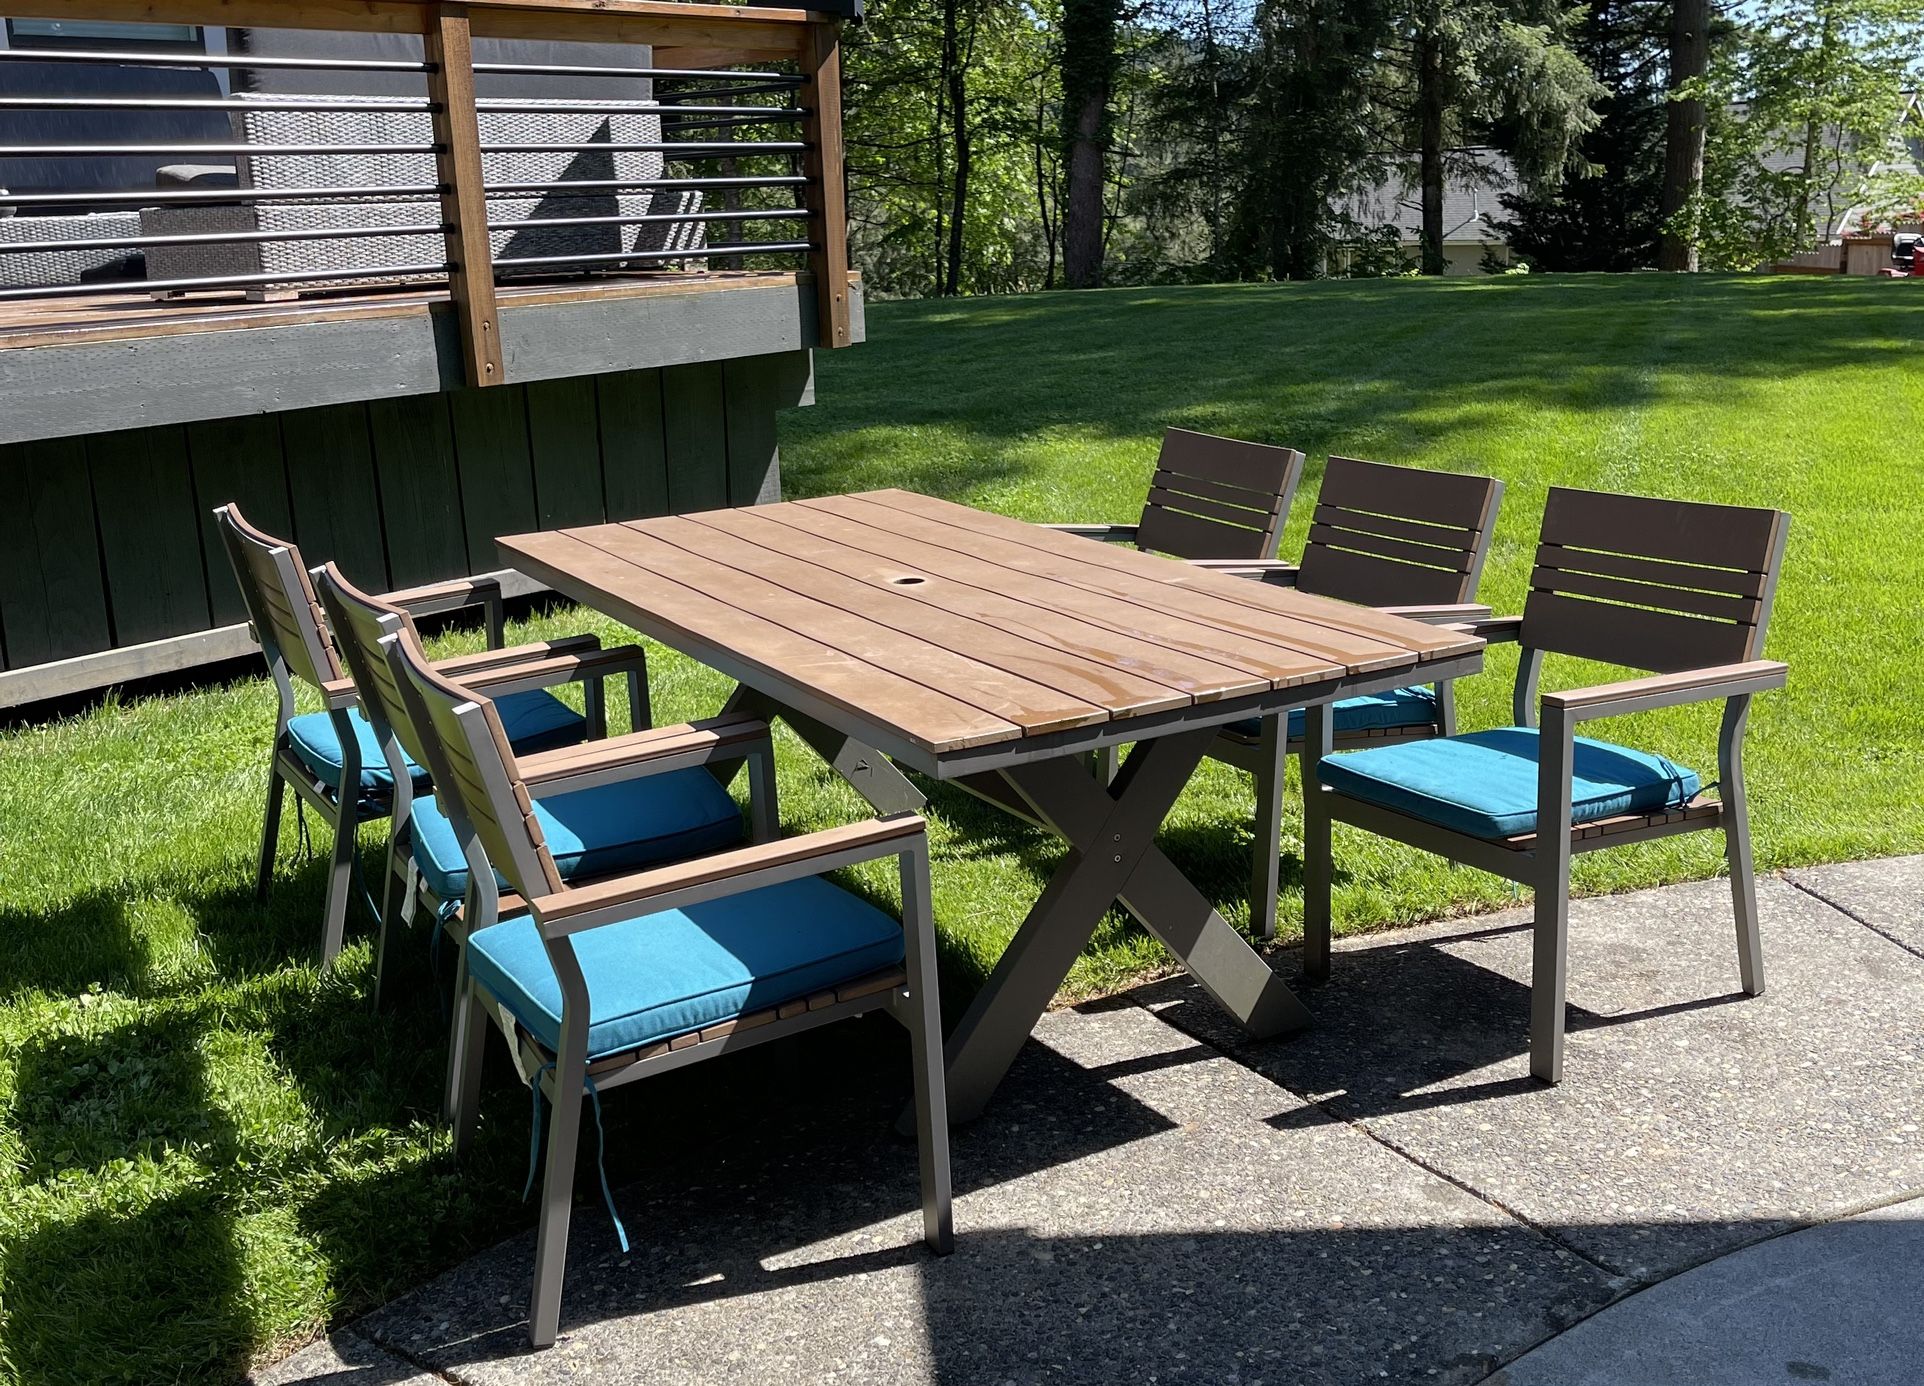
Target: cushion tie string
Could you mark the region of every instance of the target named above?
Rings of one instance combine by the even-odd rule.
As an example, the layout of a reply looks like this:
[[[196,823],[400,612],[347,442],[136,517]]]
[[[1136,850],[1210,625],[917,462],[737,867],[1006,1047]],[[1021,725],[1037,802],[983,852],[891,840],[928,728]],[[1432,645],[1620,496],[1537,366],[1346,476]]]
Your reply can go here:
[[[613,1224],[622,1253],[626,1255],[629,1251],[629,1243],[624,1225],[616,1210],[605,1167],[605,1135],[598,1089],[592,1077],[585,1077],[585,1086],[592,1102],[597,1128],[597,1168],[605,1206]]]
[[[630,1246],[624,1225],[616,1209],[605,1167],[605,1131],[597,1086],[592,1078],[584,1076],[584,1086],[592,1104],[597,1130],[597,1170],[605,1206],[615,1230],[622,1254],[628,1254]],[[531,1080],[532,1108],[529,1167],[522,1197],[524,1203],[531,1193],[538,1167],[542,1127],[542,1076],[554,1070],[555,1064],[550,1062],[537,1071]]]

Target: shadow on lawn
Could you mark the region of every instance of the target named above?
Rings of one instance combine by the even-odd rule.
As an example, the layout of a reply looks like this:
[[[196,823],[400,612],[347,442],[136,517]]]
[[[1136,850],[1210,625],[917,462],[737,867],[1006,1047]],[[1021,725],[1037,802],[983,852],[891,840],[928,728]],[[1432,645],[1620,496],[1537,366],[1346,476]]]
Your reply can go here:
[[[0,1001],[11,1001],[32,990],[67,996],[83,994],[93,987],[116,990],[139,988],[148,975],[151,957],[146,941],[131,925],[127,917],[125,893],[95,889],[86,891],[52,909],[10,905],[0,909]]]
[[[1313,284],[1152,288],[889,306],[872,317],[873,337],[890,350],[823,363],[822,399],[797,431],[834,437],[791,452],[784,469],[791,494],[822,494],[890,484],[966,500],[1047,470],[1021,453],[1039,437],[1090,437],[1134,445],[1129,471],[1147,477],[1155,440],[1171,424],[1304,448],[1313,459],[1338,448],[1397,460],[1414,449],[1443,446],[1439,463],[1474,467],[1479,457],[1450,450],[1488,425],[1489,415],[1521,408],[1599,412],[1653,403],[1674,387],[1670,372],[1713,377],[1728,396],[1799,375],[1850,369],[1924,337],[1924,296],[1882,285],[1744,277],[1573,276],[1501,281],[1333,281]],[[1838,331],[1813,331],[1813,318],[1838,317]],[[1055,518],[1127,520],[1119,514]]]

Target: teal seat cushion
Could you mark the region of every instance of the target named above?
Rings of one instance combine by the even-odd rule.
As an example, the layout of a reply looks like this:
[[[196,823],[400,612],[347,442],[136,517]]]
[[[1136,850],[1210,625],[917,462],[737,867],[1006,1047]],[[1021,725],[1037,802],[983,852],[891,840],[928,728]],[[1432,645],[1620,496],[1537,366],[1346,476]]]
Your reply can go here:
[[[523,755],[583,741],[587,731],[584,718],[551,693],[537,689],[494,700],[512,748]],[[315,777],[330,786],[338,784],[342,766],[341,746],[330,713],[320,712],[294,717],[287,728],[293,751]],[[393,779],[372,728],[357,708],[347,712],[359,747],[362,793],[383,796],[392,789]],[[424,791],[429,782],[428,773],[409,758],[415,790]]]
[[[741,841],[742,816],[732,796],[704,769],[697,767],[534,799],[534,814],[564,879],[612,873],[724,849]],[[425,883],[442,901],[461,900],[468,887],[468,868],[453,826],[432,797],[416,803],[412,824],[412,853]]]
[[[1438,704],[1434,691],[1426,686],[1394,689],[1339,701],[1331,705],[1335,733],[1339,735],[1361,731],[1434,725],[1438,716]],[[1303,738],[1306,722],[1305,709],[1297,708],[1288,713],[1287,737],[1290,741]],[[1226,729],[1233,734],[1254,739],[1261,735],[1261,719],[1252,718],[1232,724]]]
[[[1538,733],[1533,729],[1512,727],[1338,754],[1319,763],[1319,780],[1334,790],[1477,838],[1499,839],[1537,831]],[[1572,765],[1572,823],[1582,824],[1627,813],[1648,813],[1683,807],[1700,791],[1699,775],[1663,757],[1607,742],[1577,737]]]
[[[588,1056],[590,1061],[667,1039],[800,998],[868,973],[900,964],[904,956],[903,931],[893,918],[820,877],[809,877],[687,907],[633,918],[572,935],[589,996]],[[469,975],[551,1051],[559,1042],[561,994],[533,918],[525,915],[476,932],[467,941]]]

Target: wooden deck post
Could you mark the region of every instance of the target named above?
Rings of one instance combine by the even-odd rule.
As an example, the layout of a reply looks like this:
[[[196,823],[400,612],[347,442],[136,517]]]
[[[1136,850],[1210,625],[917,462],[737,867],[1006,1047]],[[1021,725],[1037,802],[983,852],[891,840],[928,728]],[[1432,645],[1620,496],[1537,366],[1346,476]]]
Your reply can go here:
[[[467,379],[472,387],[503,384],[506,372],[500,339],[472,61],[472,47],[467,5],[459,3],[435,3],[428,10],[425,37],[429,95],[434,107],[433,129],[450,268],[450,292],[459,327]]]
[[[807,144],[803,159],[805,205],[812,214],[810,265],[817,289],[819,346],[835,349],[851,345],[847,235],[838,22],[824,21],[808,23],[798,59],[803,79],[799,97],[808,113],[803,122],[803,137]]]

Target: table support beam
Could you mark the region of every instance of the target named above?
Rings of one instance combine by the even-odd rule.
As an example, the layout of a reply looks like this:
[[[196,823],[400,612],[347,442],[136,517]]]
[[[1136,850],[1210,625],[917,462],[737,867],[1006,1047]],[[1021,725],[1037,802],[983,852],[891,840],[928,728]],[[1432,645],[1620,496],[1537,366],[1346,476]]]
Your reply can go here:
[[[777,702],[774,698],[740,684],[722,707],[723,714],[741,714],[786,723],[815,753],[830,765],[881,815],[923,811],[928,799],[886,756],[850,736]],[[714,761],[710,770],[725,785],[731,782],[743,761]]]
[[[1103,786],[1079,760],[1066,757],[998,772],[1002,781],[1072,848],[946,1046],[950,1119],[961,1123],[978,1117],[1110,905],[1118,899],[1183,962],[1208,992],[1254,1037],[1268,1037],[1307,1025],[1310,1015],[1285,985],[1154,844],[1154,836],[1215,737],[1210,727],[1140,743],[1111,786]],[[981,788],[984,798],[1001,798],[1003,793]]]

